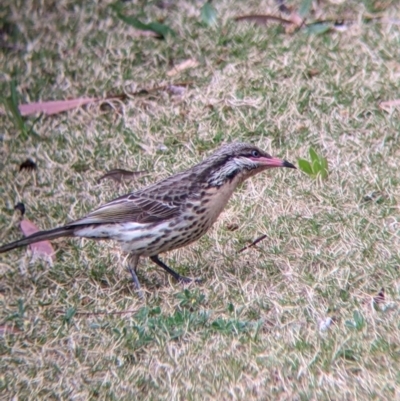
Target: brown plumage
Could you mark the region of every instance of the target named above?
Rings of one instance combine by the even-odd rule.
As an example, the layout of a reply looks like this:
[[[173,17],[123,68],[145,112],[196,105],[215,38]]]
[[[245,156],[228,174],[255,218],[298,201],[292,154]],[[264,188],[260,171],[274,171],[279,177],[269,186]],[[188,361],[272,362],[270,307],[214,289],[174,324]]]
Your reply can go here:
[[[232,143],[222,146],[202,162],[185,171],[172,176],[150,186],[110,201],[87,215],[62,227],[36,233],[28,237],[0,247],[0,253],[36,242],[70,236],[100,239],[111,239],[117,241],[125,252],[130,254],[129,270],[137,287],[139,287],[136,271],[140,257],[148,257],[180,281],[191,281],[179,275],[159,260],[158,254],[185,246],[195,241],[205,234],[221,213],[236,187],[246,179],[266,169],[277,167],[295,168],[293,164],[273,157],[253,145],[244,143]]]

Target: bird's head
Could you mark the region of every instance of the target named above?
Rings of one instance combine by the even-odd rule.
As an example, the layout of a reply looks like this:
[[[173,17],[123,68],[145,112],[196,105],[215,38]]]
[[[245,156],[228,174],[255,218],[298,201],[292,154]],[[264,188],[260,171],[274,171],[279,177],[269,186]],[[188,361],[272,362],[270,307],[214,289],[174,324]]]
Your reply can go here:
[[[212,185],[219,186],[235,178],[238,183],[243,181],[252,176],[264,170],[279,167],[296,168],[293,164],[285,160],[273,157],[264,151],[251,144],[243,143],[231,143],[221,147],[202,163],[208,162],[209,166],[209,177],[208,182]]]

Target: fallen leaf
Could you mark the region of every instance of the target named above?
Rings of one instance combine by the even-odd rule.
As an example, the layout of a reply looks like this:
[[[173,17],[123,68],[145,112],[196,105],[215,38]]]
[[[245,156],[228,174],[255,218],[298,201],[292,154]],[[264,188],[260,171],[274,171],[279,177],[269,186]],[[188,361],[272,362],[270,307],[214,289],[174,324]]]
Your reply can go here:
[[[312,1],[310,0],[303,0],[303,1],[298,12],[285,6],[283,2],[278,3],[281,11],[288,15],[288,18],[283,18],[273,15],[267,14],[263,15],[255,14],[246,15],[235,17],[235,21],[246,21],[253,22],[259,25],[265,25],[271,21],[281,23],[285,28],[285,33],[291,34],[303,28],[308,34],[321,34],[332,31],[346,31],[354,21],[350,20],[336,19],[316,20],[309,23],[305,23],[306,17],[311,11]],[[367,21],[372,20],[380,21],[377,17],[372,19],[366,19]]]
[[[386,111],[390,111],[393,107],[399,107],[400,105],[400,99],[396,99],[396,100],[385,101],[380,103],[379,106],[382,110]]]
[[[42,113],[46,115],[52,115],[71,110],[72,109],[86,105],[100,100],[99,98],[76,98],[78,99],[62,100],[51,101],[41,102],[37,102],[26,104],[20,104],[18,107],[20,112],[22,116],[33,115],[31,114]]]
[[[6,325],[0,325],[0,335],[3,336],[7,334],[19,334],[23,333],[23,331],[14,326]]]
[[[107,95],[103,98],[80,98],[65,100],[60,100],[39,102],[35,102],[27,104],[22,104],[18,106],[19,113],[23,116],[31,115],[37,113],[42,113],[46,115],[52,115],[71,110],[91,103],[98,102],[101,104],[115,100],[125,101],[129,99],[130,97],[143,95],[162,90],[170,90],[172,85],[163,85],[149,89],[142,89],[138,91],[130,93],[110,94]],[[180,64],[173,69],[171,75],[174,75],[182,69],[190,68],[199,65],[196,60],[192,59]],[[187,81],[174,84],[175,87],[186,87],[192,85],[193,81]],[[191,65],[181,65],[190,61]]]
[[[320,74],[320,71],[316,69],[311,69],[307,71],[306,74],[308,78],[312,78]]]
[[[49,241],[39,241],[41,242],[34,243],[29,245],[30,248],[34,257],[44,256],[45,257],[52,261],[56,260],[55,259],[55,253],[54,249]],[[30,221],[24,218],[20,223],[21,230],[25,236],[31,235],[39,231],[35,224]]]
[[[20,164],[19,171],[26,170],[30,171],[38,169],[36,163],[31,159],[29,158]]]
[[[246,246],[238,251],[238,253],[240,253],[249,248],[254,246],[261,241],[266,238],[267,238],[267,235],[263,235],[259,237],[250,244],[251,245]]]
[[[198,66],[199,64],[197,60],[195,59],[188,59],[177,65],[169,71],[167,72],[167,76],[171,76],[169,77],[176,75],[181,72],[185,70],[190,68],[194,68]]]
[[[226,225],[226,229],[230,231],[234,231],[238,229],[239,227],[239,225],[235,223],[229,223],[227,224]]]
[[[130,171],[122,169],[114,169],[107,172],[97,180],[98,183],[105,179],[111,179],[119,183],[121,182],[123,178],[127,178],[132,179],[133,177],[137,177],[142,176],[148,173],[147,171]]]

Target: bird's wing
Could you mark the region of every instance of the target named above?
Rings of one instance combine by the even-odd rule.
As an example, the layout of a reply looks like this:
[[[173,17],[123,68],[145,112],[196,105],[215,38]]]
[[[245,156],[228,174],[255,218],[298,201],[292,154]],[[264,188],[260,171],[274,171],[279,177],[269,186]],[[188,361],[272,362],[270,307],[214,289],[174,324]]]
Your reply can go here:
[[[76,226],[90,224],[99,224],[132,222],[143,223],[149,223],[167,220],[176,216],[179,214],[179,207],[156,200],[138,196],[134,194],[129,194],[116,199],[102,206],[90,213],[86,216],[67,225]]]

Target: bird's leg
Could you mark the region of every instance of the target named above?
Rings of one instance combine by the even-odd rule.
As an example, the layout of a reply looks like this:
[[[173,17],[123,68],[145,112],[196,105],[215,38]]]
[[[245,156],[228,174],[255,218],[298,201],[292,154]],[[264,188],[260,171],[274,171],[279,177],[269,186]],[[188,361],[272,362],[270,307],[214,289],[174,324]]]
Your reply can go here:
[[[186,277],[180,275],[169,267],[159,259],[158,255],[154,255],[156,256],[151,256],[150,259],[156,264],[161,267],[167,272],[171,275],[179,282],[185,283],[189,283],[194,281],[197,282],[201,282],[201,280],[196,280]]]
[[[137,255],[130,255],[128,259],[128,269],[131,275],[136,291],[138,292],[139,298],[144,299],[144,295],[139,282],[136,272],[139,260],[139,256]]]

